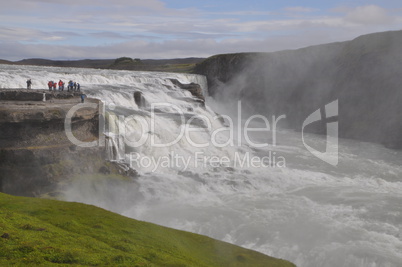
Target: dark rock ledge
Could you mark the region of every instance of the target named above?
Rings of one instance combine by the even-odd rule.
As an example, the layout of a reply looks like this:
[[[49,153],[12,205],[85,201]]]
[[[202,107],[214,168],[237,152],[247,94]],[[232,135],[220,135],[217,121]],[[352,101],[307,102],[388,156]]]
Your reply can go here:
[[[129,176],[134,177],[136,172],[130,172],[114,163],[105,161],[104,146],[96,146],[89,148],[84,148],[74,145],[67,137],[64,126],[66,114],[70,109],[81,102],[80,93],[56,92],[37,90],[0,90],[0,191],[9,194],[28,196],[36,196],[54,191],[61,183],[65,183],[82,175],[120,175],[125,177]],[[71,131],[75,138],[83,142],[99,141],[99,106],[103,103],[96,99],[86,98],[85,102],[95,104],[96,108],[82,108],[77,110],[71,118]],[[45,93],[46,101],[42,100]]]

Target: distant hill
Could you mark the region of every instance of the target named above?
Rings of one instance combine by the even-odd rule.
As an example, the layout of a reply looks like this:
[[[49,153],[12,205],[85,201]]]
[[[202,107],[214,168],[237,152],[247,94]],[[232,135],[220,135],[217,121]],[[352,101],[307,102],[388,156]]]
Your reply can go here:
[[[65,67],[93,68],[108,69],[130,70],[151,71],[187,72],[191,71],[195,64],[202,62],[205,58],[198,58],[193,57],[189,58],[161,59],[138,59],[134,60],[118,61],[118,59],[95,59],[73,60],[52,60],[37,58],[26,59],[13,62],[12,61],[0,60],[0,64],[30,65],[42,66]]]
[[[31,65],[44,66],[67,67],[71,67],[94,68],[107,68],[108,66],[114,62],[115,61],[111,59],[101,60],[93,60],[89,59],[79,60],[70,60],[72,61],[64,60],[51,60],[36,58],[32,58],[34,59],[26,59],[19,61],[14,62],[14,64],[23,65]]]
[[[148,59],[140,60],[142,59],[120,60],[121,59],[128,59],[126,58],[119,58],[114,61],[108,68],[114,69],[125,70],[151,71],[179,72],[191,72],[197,63],[199,63],[206,59],[204,58],[192,58],[164,59],[156,60],[152,59]]]
[[[0,64],[13,64],[13,62],[5,60],[1,60],[0,58]]]
[[[287,117],[281,124],[297,130],[301,130],[303,121],[314,111],[335,100],[339,102],[339,133],[341,137],[381,143],[389,147],[402,149],[402,31],[392,31],[363,35],[351,41],[313,46],[301,49],[267,53],[245,53],[217,55],[209,58],[196,66],[194,72],[207,76],[210,95],[230,103],[242,99],[243,110],[255,114],[274,115],[278,116],[283,114]],[[309,129],[312,132],[326,134],[325,124],[317,124]]]

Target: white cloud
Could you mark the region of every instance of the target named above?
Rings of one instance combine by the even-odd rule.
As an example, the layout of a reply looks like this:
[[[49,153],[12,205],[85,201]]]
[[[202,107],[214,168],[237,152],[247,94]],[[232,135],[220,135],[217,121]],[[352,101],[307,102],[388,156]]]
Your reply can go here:
[[[270,32],[295,30],[300,29],[307,30],[313,30],[316,28],[320,28],[325,27],[329,28],[338,27],[347,27],[352,25],[339,17],[320,17],[322,18],[300,19],[294,19],[274,20],[262,21],[238,22],[230,24],[232,27],[236,28],[236,31],[243,32],[260,32],[263,34],[269,34]]]
[[[156,42],[140,40],[132,41],[127,41],[120,43],[92,47],[64,45],[55,46],[46,44],[21,44],[16,42],[4,43],[0,43],[0,58],[12,60],[16,60],[35,57],[54,59],[106,58],[117,58],[123,56],[146,59],[169,58],[200,57],[206,57],[222,53],[249,52],[267,52],[306,47],[307,46],[351,39],[357,36],[353,31],[346,33],[343,31],[328,33],[326,30],[320,31],[312,31],[301,34],[277,35],[264,38],[230,38],[220,41],[210,38],[196,39],[192,40],[186,39],[180,39]],[[338,38],[334,40],[334,33]]]
[[[355,23],[360,24],[366,25],[379,24],[388,24],[392,22],[394,18],[391,16],[387,10],[381,7],[374,5],[368,5],[366,6],[361,6],[351,9],[348,10],[345,17],[345,20]]]
[[[73,32],[63,32],[59,31],[55,32],[46,32],[34,29],[17,27],[0,27],[0,39],[7,42],[11,42],[16,41],[14,42],[22,41],[26,42],[47,41],[58,41],[66,39],[68,37],[74,37],[80,35]]]
[[[203,13],[206,15],[230,16],[258,16],[267,15],[271,15],[274,13],[271,11],[266,11],[248,10],[243,10],[239,11],[225,11],[207,12]]]
[[[175,9],[167,7],[162,0],[114,0],[83,0],[79,1],[63,0],[16,0],[6,2],[0,11],[0,58],[17,60],[26,57],[65,58],[75,59],[83,57],[88,58],[111,58],[138,53],[132,57],[151,58],[159,58],[201,56],[209,56],[217,53],[259,51],[272,51],[296,48],[315,44],[352,39],[359,35],[377,31],[402,29],[402,18],[396,10],[392,11],[373,5],[352,8],[348,7],[338,8],[336,13],[328,13],[308,7],[298,6],[285,8],[276,13],[269,10],[241,10],[209,12],[203,12],[194,8],[188,9]]]
[[[318,9],[312,8],[299,6],[296,6],[292,7],[287,7],[284,9],[286,12],[297,13],[308,13],[316,11]]]
[[[65,37],[59,36],[50,36],[43,38],[44,40],[51,41],[60,41],[65,39]]]

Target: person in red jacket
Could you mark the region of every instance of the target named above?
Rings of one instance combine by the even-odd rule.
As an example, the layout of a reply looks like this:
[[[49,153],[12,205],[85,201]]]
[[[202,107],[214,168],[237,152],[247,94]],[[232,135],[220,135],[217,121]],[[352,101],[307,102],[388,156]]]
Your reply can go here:
[[[59,90],[63,91],[64,90],[63,86],[64,88],[64,82],[61,80],[60,79],[58,83],[59,87]]]
[[[48,84],[49,91],[52,91],[53,85],[53,81],[49,81]]]

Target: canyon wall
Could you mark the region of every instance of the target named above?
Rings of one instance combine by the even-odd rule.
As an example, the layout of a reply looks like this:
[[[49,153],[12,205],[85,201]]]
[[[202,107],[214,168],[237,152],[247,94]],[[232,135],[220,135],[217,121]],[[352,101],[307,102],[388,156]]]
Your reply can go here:
[[[372,34],[361,36],[351,41],[313,46],[301,49],[268,53],[252,53],[217,55],[212,57],[197,65],[194,73],[206,75],[211,95],[221,101],[229,103],[240,99],[245,111],[251,114],[259,113],[266,116],[286,114],[286,120],[281,121],[281,126],[297,130],[301,129],[303,121],[314,111],[333,101],[338,100],[339,108],[339,137],[380,143],[392,148],[402,149],[402,121],[399,117],[402,112],[402,45],[402,31],[392,31]],[[309,127],[308,131],[316,133],[325,134],[325,123],[317,123]]]

